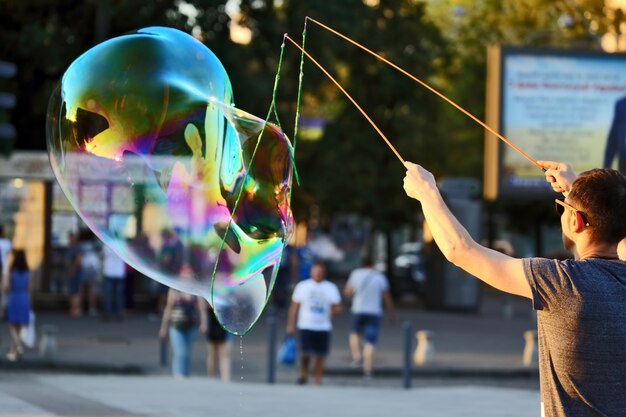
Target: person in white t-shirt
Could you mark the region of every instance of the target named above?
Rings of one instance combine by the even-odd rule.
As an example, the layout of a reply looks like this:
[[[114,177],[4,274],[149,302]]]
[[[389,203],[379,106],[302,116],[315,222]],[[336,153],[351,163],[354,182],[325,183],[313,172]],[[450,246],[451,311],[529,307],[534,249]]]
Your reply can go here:
[[[307,383],[311,358],[315,357],[313,376],[315,385],[321,384],[324,368],[325,358],[328,354],[330,349],[330,339],[332,328],[332,317],[341,312],[341,295],[336,285],[326,280],[325,275],[326,271],[324,263],[316,260],[311,269],[311,278],[302,281],[297,284],[292,295],[292,302],[288,314],[287,335],[295,335],[298,328],[301,356],[301,363],[300,374],[297,382],[302,385]]]
[[[383,300],[391,323],[395,323],[395,314],[393,300],[390,294],[388,279],[380,272],[373,268],[372,258],[367,255],[363,261],[363,267],[356,269],[351,273],[344,289],[344,296],[352,298],[352,329],[349,336],[349,342],[352,358],[352,366],[359,366],[363,363],[364,378],[369,379],[372,375],[374,352],[378,337],[381,318],[383,314]]]

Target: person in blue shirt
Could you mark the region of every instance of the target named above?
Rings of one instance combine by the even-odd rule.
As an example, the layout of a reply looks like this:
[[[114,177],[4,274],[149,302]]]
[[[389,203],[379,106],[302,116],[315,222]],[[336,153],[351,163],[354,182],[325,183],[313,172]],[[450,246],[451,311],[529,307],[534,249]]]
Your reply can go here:
[[[27,326],[30,322],[31,298],[30,274],[24,250],[13,250],[13,259],[3,284],[3,291],[7,298],[6,317],[11,338],[11,343],[9,351],[6,356],[9,361],[16,361],[23,353],[23,349],[22,342],[20,338],[20,332],[23,326]]]

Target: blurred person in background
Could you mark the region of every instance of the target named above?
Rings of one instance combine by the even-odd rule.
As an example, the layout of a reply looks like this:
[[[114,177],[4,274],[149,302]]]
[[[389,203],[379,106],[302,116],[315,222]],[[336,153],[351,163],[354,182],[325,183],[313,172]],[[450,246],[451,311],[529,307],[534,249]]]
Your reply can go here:
[[[0,270],[3,274],[7,272],[9,268],[8,259],[10,252],[11,254],[12,246],[11,241],[5,236],[4,227],[0,224],[0,264],[3,266]]]
[[[618,167],[619,171],[626,174],[626,97],[623,97],[616,102],[614,113],[605,148],[604,161],[603,166],[606,168],[610,168],[613,164],[615,158],[617,157]]]
[[[132,312],[136,307],[135,291],[137,287],[141,288],[145,284],[153,285],[157,284],[161,286],[157,281],[150,279],[140,271],[129,265],[126,266],[126,278],[124,287],[125,297],[125,309],[126,313]],[[153,264],[156,260],[156,254],[150,243],[148,236],[143,233],[139,233],[136,237],[130,239],[128,243],[136,254],[141,259],[147,264]],[[162,317],[150,315],[149,317],[159,319]]]
[[[501,291],[529,298],[537,312],[541,405],[541,416],[559,417],[574,416],[623,416],[626,405],[624,382],[626,370],[626,262],[618,260],[617,247],[626,234],[626,176],[613,169],[595,169],[576,176],[567,165],[549,161],[538,161],[553,189],[565,196],[565,200],[555,199],[555,206],[559,215],[564,247],[574,255],[574,259],[561,260],[538,258],[517,259],[479,245],[448,209],[438,189],[433,175],[419,165],[407,162],[404,188],[408,196],[419,201],[435,242],[448,260],[465,271]]]
[[[205,301],[199,297],[176,290],[169,288],[159,333],[160,340],[164,340],[169,336],[172,352],[172,373],[175,378],[184,378],[189,376],[191,372],[191,362],[193,346],[197,337],[198,331],[202,334],[206,334],[207,326],[207,315],[205,309]],[[180,279],[186,279],[183,275]]]
[[[292,297],[292,302],[289,309],[286,333],[291,336],[295,336],[297,328],[299,335],[299,347],[301,355],[301,363],[300,372],[297,383],[301,385],[307,384],[311,359],[315,359],[313,372],[314,384],[321,385],[325,360],[330,351],[330,343],[332,327],[332,317],[340,313],[342,309],[341,304],[341,297],[337,286],[333,283],[326,280],[326,268],[324,263],[320,261],[314,261],[310,272],[311,277],[298,283],[295,288]]]
[[[207,303],[204,304],[207,305],[206,312],[208,317],[207,339],[208,343],[207,362],[207,372],[209,376],[219,377],[224,382],[230,381],[231,377],[231,336],[220,324],[215,316],[213,308]]]
[[[162,271],[170,276],[175,277],[180,274],[183,263],[184,246],[172,229],[163,229],[161,233],[162,243],[160,250],[157,256],[157,261]],[[155,281],[157,284],[157,302],[156,309],[158,313],[162,312],[166,304],[168,295],[168,286]]]
[[[296,262],[294,266],[292,266],[296,268],[298,275],[298,282],[311,278],[311,269],[313,265],[317,259],[315,252],[311,249],[312,234],[310,232],[307,236],[306,243],[301,246],[296,248],[295,251],[296,256],[294,258]]]
[[[396,319],[394,305],[389,289],[389,284],[386,276],[374,268],[371,256],[367,255],[363,258],[362,267],[352,271],[344,289],[344,295],[348,298],[352,298],[351,314],[352,318],[352,327],[349,337],[349,344],[352,357],[352,366],[356,367],[362,365],[364,378],[371,379],[372,373],[375,347],[378,340],[381,319],[383,315],[383,301],[386,308],[390,322],[395,323]]]
[[[4,229],[2,225],[0,225],[0,281],[7,273],[9,268],[8,259],[10,253],[12,249],[12,245],[10,240],[4,236]],[[0,296],[0,319],[2,319],[5,312],[6,300],[1,293]]]
[[[32,287],[31,280],[31,275],[28,266],[24,250],[14,250],[12,254],[12,259],[8,273],[4,275],[3,286],[3,293],[7,296],[6,314],[11,340],[11,345],[6,357],[9,361],[15,361],[20,358],[24,350],[20,336],[20,332],[23,326],[27,326],[30,322],[31,300]]]
[[[83,229],[78,234],[76,243],[71,245],[69,252],[70,264],[68,271],[70,279],[70,316],[74,318],[82,316],[83,298],[86,295],[89,313],[92,317],[97,315],[97,308],[96,287],[101,271],[101,262],[99,252],[99,248],[94,235],[89,229]]]
[[[106,244],[103,249],[103,319],[106,320],[113,318],[120,320],[123,314],[125,297],[124,288],[126,277],[126,263]]]

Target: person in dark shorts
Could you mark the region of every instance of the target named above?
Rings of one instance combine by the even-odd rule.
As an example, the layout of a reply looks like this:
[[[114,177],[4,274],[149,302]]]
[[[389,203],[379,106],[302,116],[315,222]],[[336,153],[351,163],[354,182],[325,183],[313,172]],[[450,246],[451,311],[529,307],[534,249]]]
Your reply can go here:
[[[207,339],[208,343],[207,362],[207,372],[209,376],[219,376],[222,381],[226,382],[230,381],[231,375],[231,336],[220,324],[215,316],[213,308],[208,306],[207,310],[208,322]]]
[[[326,267],[321,261],[316,261],[311,268],[311,278],[298,283],[294,290],[288,314],[287,335],[295,335],[297,327],[299,336],[301,359],[300,375],[297,382],[304,385],[308,379],[311,358],[315,359],[313,375],[315,385],[321,384],[324,368],[324,362],[330,350],[330,339],[332,328],[331,317],[341,312],[341,297],[337,286],[325,279]]]
[[[563,194],[564,200],[556,199],[555,203],[560,222],[564,247],[574,255],[574,259],[561,260],[538,258],[517,259],[478,244],[452,214],[442,198],[432,174],[418,165],[408,162],[404,188],[408,196],[419,201],[435,242],[449,261],[499,290],[531,299],[537,314],[541,403],[541,415],[553,417],[604,416],[623,416],[626,408],[626,263],[618,258],[617,246],[626,236],[626,175],[611,169],[593,169],[576,176],[568,165],[549,161],[538,161],[553,189]]]

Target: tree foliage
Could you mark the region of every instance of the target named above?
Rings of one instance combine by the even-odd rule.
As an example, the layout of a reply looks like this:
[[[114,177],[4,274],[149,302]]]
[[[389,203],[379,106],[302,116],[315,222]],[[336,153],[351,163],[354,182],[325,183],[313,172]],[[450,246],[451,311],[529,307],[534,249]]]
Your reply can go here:
[[[263,118],[270,104],[283,34],[287,32],[296,42],[300,40],[305,16],[313,17],[379,53],[446,94],[483,120],[486,47],[496,42],[515,45],[597,47],[601,34],[614,29],[621,14],[607,9],[603,0],[430,0],[348,0],[323,2],[315,0],[240,0],[237,16],[226,12],[227,0],[135,0],[115,1],[93,0],[3,0],[0,4],[0,59],[17,63],[20,72],[14,81],[19,103],[13,118],[18,130],[18,149],[45,149],[45,113],[49,94],[67,66],[79,55],[106,37],[113,37],[138,28],[155,25],[171,26],[195,34],[222,60],[233,85],[236,106]],[[295,214],[306,218],[309,205],[318,205],[325,215],[354,211],[373,218],[379,227],[390,228],[414,217],[415,206],[407,203],[401,188],[404,168],[365,119],[322,73],[307,60],[305,66],[302,115],[325,120],[324,135],[317,141],[298,141],[296,159],[302,184],[294,193]],[[307,29],[307,50],[350,92],[405,158],[417,162],[439,175],[482,176],[483,129],[425,89],[364,52],[310,22]],[[287,42],[278,93],[278,108],[284,130],[292,135],[301,53]],[[230,23],[250,29],[252,36],[249,44],[235,44],[230,37]]]

